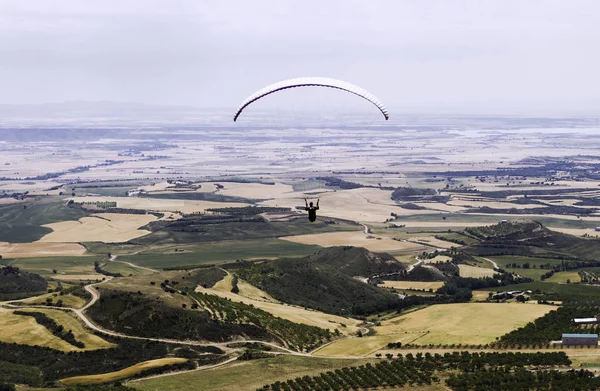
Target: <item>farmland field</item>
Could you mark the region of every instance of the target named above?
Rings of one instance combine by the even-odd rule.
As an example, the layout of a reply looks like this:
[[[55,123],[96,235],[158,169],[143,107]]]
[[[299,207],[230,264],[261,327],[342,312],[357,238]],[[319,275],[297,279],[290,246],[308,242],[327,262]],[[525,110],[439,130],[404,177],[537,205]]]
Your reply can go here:
[[[224,263],[241,259],[252,259],[286,257],[302,257],[317,251],[320,247],[293,243],[276,239],[265,239],[261,240],[250,240],[211,242],[192,244],[173,245],[169,251],[163,249],[160,253],[151,251],[141,253],[137,255],[128,255],[120,256],[119,260],[131,262],[137,265],[153,268],[171,267],[200,264]],[[175,252],[176,248],[182,252]]]
[[[4,257],[17,258],[54,257],[52,256],[71,257],[75,257],[83,255],[86,251],[85,247],[77,243],[46,243],[42,242],[20,243],[16,243],[0,242],[0,253],[2,253]]]
[[[493,269],[464,265],[460,264],[462,265],[458,265],[459,269],[460,276],[463,277],[479,278],[488,277],[492,277],[495,273]]]
[[[34,257],[28,258],[6,259],[7,263],[27,271],[50,277],[56,277],[74,275],[94,275],[100,278],[105,277],[94,272],[94,262],[103,259],[98,256],[82,256],[78,257]],[[54,269],[58,273],[53,273]]]
[[[207,289],[200,287],[196,289],[198,292],[214,294],[221,297],[251,305],[270,313],[275,316],[295,322],[332,330],[338,329],[343,334],[350,334],[358,331],[359,320],[328,314],[313,310],[309,310],[283,303],[274,302],[267,293],[263,292],[244,281],[241,286],[239,295],[231,292],[232,284],[232,275],[227,275],[224,279],[220,281],[212,288]],[[254,298],[243,296],[244,291],[250,293]]]
[[[77,221],[66,221],[44,225],[53,231],[40,239],[41,242],[83,242],[87,241],[116,242],[124,242],[150,233],[150,231],[144,230],[140,230],[139,228],[153,221],[157,220],[156,216],[148,214],[127,214],[105,213],[98,213],[90,216],[82,218]]]
[[[197,390],[210,391],[253,391],[267,384],[280,380],[284,380],[301,376],[317,374],[321,372],[352,365],[360,365],[368,362],[375,363],[375,359],[332,359],[308,357],[284,356],[280,356],[272,358],[249,361],[239,361],[221,367],[182,374],[126,383],[127,385],[145,391],[193,391]]]
[[[132,377],[141,372],[148,369],[157,368],[162,366],[183,363],[188,360],[184,358],[177,358],[169,358],[157,359],[139,363],[118,371],[94,375],[80,376],[62,379],[59,381],[63,384],[68,386],[77,385],[90,385],[108,383],[117,381]]]
[[[558,272],[546,280],[547,282],[564,283],[571,283],[580,282],[581,280],[580,276],[577,271],[569,271],[565,272]]]
[[[434,291],[444,285],[444,282],[440,281],[429,282],[413,281],[383,281],[383,284],[378,285],[386,288],[403,289],[424,289],[426,290],[433,289]]]
[[[390,342],[399,342],[423,345],[432,344],[483,344],[493,342],[498,337],[514,329],[525,325],[530,321],[542,316],[556,307],[534,304],[498,303],[466,303],[459,304],[435,305],[381,322],[381,326],[374,327],[375,335],[339,341],[333,343],[316,352],[319,356],[328,356],[368,355],[383,347]]]
[[[38,324],[33,317],[13,314],[14,310],[9,310],[0,308],[0,341],[4,342],[43,346],[67,352],[86,350],[92,350],[102,348],[107,348],[113,345],[92,334],[85,331],[79,322],[68,314],[56,310],[36,309],[26,309],[26,311],[31,311],[44,312],[59,323],[64,325],[65,329],[73,331],[74,337],[87,345],[84,349],[80,349],[53,335],[43,326]]]
[[[311,245],[318,245],[323,247],[338,246],[347,246],[349,245],[366,248],[371,251],[378,252],[387,252],[391,254],[422,251],[424,247],[418,244],[410,242],[392,240],[388,237],[377,236],[366,234],[362,231],[356,231],[352,232],[335,232],[315,234],[281,237],[280,239],[296,243]]]

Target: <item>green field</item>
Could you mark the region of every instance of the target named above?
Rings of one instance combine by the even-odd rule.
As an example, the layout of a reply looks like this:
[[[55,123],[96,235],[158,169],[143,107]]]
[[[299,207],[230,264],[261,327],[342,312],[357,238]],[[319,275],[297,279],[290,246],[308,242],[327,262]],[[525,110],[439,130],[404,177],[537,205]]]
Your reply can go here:
[[[540,268],[540,265],[549,264],[553,266],[560,265],[562,261],[557,259],[529,257],[525,256],[486,256],[485,258],[495,261],[498,265],[498,266],[507,271],[515,273],[525,277],[531,278],[537,281],[540,281],[541,276],[550,270]],[[506,265],[511,265],[516,264],[521,267],[516,268],[509,267]],[[523,265],[529,263],[529,268],[524,268]]]
[[[566,271],[564,272],[558,272],[556,273],[551,277],[546,280],[547,282],[564,283],[573,283],[580,282],[581,280],[580,275],[579,277],[578,271]]]
[[[144,252],[136,255],[120,256],[119,260],[133,263],[137,265],[153,268],[174,267],[180,266],[201,264],[224,263],[241,259],[292,257],[302,257],[318,251],[321,247],[317,246],[300,244],[277,239],[263,239],[261,240],[250,240],[210,242],[194,245],[173,246],[168,250],[160,250],[166,252]],[[175,252],[175,249],[180,249],[186,252]]]
[[[166,391],[170,390],[193,391],[199,390],[206,391],[235,391],[249,390],[253,391],[275,381],[280,381],[307,375],[314,375],[346,366],[359,365],[369,362],[374,363],[375,359],[332,359],[290,356],[278,356],[273,358],[248,361],[240,361],[216,368],[151,379],[128,383],[127,385],[145,391]]]
[[[29,258],[17,258],[2,260],[5,262],[26,271],[46,276],[52,276],[64,274],[66,275],[85,274],[94,274],[94,262],[102,260],[102,257],[96,256],[91,256],[87,257],[81,256],[79,257],[51,257]],[[53,270],[57,270],[57,274],[53,274]]]
[[[24,243],[38,240],[46,234],[52,230],[45,227],[41,227],[41,225],[68,220],[77,220],[87,215],[87,213],[80,209],[67,207],[58,197],[45,197],[39,200],[18,204],[12,204],[0,206],[0,241],[15,243]]]

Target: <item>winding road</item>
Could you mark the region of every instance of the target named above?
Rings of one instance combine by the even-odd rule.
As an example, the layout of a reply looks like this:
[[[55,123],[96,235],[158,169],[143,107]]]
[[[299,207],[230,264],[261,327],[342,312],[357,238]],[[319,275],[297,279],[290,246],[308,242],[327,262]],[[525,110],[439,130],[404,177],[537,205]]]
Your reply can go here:
[[[483,257],[481,258],[491,263],[495,269],[500,269],[497,263],[494,261],[487,258],[483,258]]]

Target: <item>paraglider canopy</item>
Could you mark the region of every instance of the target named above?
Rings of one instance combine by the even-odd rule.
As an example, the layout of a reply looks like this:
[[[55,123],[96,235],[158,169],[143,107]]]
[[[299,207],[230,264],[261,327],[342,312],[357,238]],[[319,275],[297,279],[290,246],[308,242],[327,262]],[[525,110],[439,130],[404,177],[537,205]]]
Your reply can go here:
[[[312,86],[333,88],[345,91],[359,96],[369,101],[379,109],[387,121],[389,117],[387,110],[380,100],[370,93],[363,89],[355,85],[339,80],[321,77],[305,77],[299,78],[289,79],[272,84],[263,88],[246,98],[239,107],[234,116],[235,122],[243,110],[252,103],[270,94],[283,90],[291,88]]]

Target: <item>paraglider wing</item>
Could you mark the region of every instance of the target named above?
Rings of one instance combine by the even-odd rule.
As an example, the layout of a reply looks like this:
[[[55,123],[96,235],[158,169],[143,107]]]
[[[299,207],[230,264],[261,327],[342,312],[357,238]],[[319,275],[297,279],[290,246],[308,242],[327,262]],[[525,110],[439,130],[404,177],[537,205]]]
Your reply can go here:
[[[339,89],[359,96],[369,101],[379,109],[387,121],[389,117],[387,110],[380,100],[370,93],[363,89],[350,83],[335,79],[319,77],[307,77],[303,78],[297,78],[285,80],[277,83],[272,84],[256,92],[243,101],[233,117],[235,122],[243,110],[252,103],[270,94],[286,89],[299,87],[312,86],[325,87]]]

